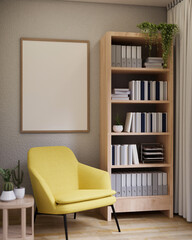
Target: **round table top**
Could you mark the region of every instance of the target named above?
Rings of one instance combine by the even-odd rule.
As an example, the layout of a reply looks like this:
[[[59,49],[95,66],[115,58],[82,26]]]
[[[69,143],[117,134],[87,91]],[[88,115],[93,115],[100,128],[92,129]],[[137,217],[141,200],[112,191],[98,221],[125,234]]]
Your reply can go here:
[[[18,199],[10,201],[1,201],[0,199],[0,209],[13,209],[22,208],[26,208],[34,206],[34,199],[32,195],[24,195],[26,196],[22,199]]]

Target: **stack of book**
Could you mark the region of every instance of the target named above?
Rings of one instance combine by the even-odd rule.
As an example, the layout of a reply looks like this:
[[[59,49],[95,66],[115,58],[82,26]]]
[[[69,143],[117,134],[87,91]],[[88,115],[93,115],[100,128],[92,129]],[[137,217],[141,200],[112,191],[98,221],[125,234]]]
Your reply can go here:
[[[163,61],[162,57],[148,57],[145,62],[144,65],[146,68],[163,68]]]
[[[141,144],[141,159],[143,163],[150,163],[163,162],[164,160],[164,149],[162,144],[154,143],[152,144]]]
[[[112,157],[112,165],[126,165],[139,164],[139,161],[137,148],[136,144],[125,144],[121,145],[119,144],[115,144],[117,145],[112,145],[111,151]]]
[[[112,67],[126,67],[141,68],[142,66],[142,47],[140,46],[134,46],[116,45],[112,45],[111,60]]]
[[[167,100],[167,81],[154,81],[142,80],[144,81],[138,80],[133,80],[129,82],[129,88],[131,93],[130,95],[130,99],[133,100],[159,100],[164,101],[162,100]]]
[[[126,117],[124,129],[125,132],[138,132],[136,133],[143,132],[167,132],[167,113],[157,112],[128,112],[126,115]]]
[[[113,92],[111,96],[112,100],[129,100],[130,92],[131,91],[127,88],[115,88],[114,87]]]
[[[116,197],[142,196],[161,195],[166,195],[168,194],[167,181],[167,172],[157,171],[155,172],[132,172],[126,173],[120,172],[111,174],[111,179],[112,189],[116,191]]]

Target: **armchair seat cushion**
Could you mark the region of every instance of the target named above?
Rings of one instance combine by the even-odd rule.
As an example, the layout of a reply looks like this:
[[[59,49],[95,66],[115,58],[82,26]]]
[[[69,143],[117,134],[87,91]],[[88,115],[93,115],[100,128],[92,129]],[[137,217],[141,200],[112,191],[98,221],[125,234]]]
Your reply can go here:
[[[66,204],[82,202],[87,201],[94,200],[102,198],[109,197],[115,194],[116,192],[112,190],[100,189],[90,189],[92,190],[86,189],[80,189],[76,190],[72,190],[62,193],[55,194],[55,201],[56,203],[61,205]]]

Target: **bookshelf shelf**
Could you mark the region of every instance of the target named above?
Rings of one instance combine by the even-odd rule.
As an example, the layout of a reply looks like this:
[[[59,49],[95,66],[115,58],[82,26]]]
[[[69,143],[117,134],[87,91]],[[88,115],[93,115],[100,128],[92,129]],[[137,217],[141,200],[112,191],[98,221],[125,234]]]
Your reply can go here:
[[[166,173],[167,179],[167,183],[168,195],[164,195],[120,197],[117,200],[115,204],[116,212],[156,211],[162,211],[170,217],[173,217],[173,62],[172,55],[170,55],[168,63],[168,69],[148,68],[113,67],[112,66],[112,45],[129,46],[141,46],[143,59],[149,57],[145,47],[146,43],[146,39],[144,35],[139,33],[119,32],[107,32],[102,38],[100,42],[100,165],[101,169],[109,172],[109,174],[121,172],[125,173],[142,172],[150,171],[151,172],[158,171]],[[127,165],[112,165],[112,145],[127,145],[131,144],[136,145],[144,144],[147,143],[159,143],[164,146],[164,162]],[[167,132],[122,132],[120,133],[112,132],[112,127],[115,122],[115,116],[119,113],[122,117],[123,124],[125,121],[127,112],[160,113],[167,113],[166,123],[167,125]],[[135,80],[140,81],[163,81],[167,82],[167,94],[166,101],[154,100],[156,101],[135,100],[111,99],[111,93],[114,88],[128,88],[130,81]],[[111,220],[111,210],[107,207],[101,212],[107,220]],[[159,46],[154,52],[153,56],[160,57],[162,56],[162,50]]]
[[[111,69],[112,73],[121,74],[127,74],[125,73],[132,74],[166,74],[170,71],[169,69],[165,69],[149,68],[135,68],[119,67],[111,67]]]
[[[142,100],[139,101],[135,100],[111,100],[111,103],[114,104],[168,104],[171,102],[169,101],[165,101],[155,100],[157,101],[147,100],[148,101]]]
[[[132,168],[130,169],[137,168],[155,168],[168,167],[172,167],[172,165],[171,164],[163,163],[155,163],[149,164],[151,163],[144,163],[146,164],[139,163],[141,164],[125,165],[113,165],[112,164],[111,169],[127,169]]]
[[[138,136],[136,135],[141,136],[167,136],[171,134],[168,132],[143,132],[139,133],[131,132],[125,132],[117,133],[113,132],[112,131],[111,136]]]

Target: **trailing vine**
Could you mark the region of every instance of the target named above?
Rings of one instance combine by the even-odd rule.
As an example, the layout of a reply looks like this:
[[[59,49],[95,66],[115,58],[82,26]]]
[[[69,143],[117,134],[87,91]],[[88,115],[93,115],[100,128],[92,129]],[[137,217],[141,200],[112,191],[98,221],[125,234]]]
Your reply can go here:
[[[146,35],[147,42],[149,47],[149,56],[151,56],[151,52],[153,44],[157,43],[157,41],[159,33],[160,33],[162,40],[161,45],[162,43],[162,52],[163,50],[162,56],[164,63],[163,67],[166,68],[167,68],[168,58],[170,54],[171,50],[172,42],[174,37],[179,30],[177,25],[175,24],[160,23],[159,25],[154,24],[149,22],[144,22],[142,23],[137,25],[138,28],[140,28],[141,32]]]
[[[158,29],[160,32],[162,39],[162,51],[163,49],[162,57],[164,61],[164,68],[167,68],[168,58],[170,54],[171,50],[172,42],[174,37],[179,30],[177,25],[176,24],[172,24],[162,23],[158,25]]]

